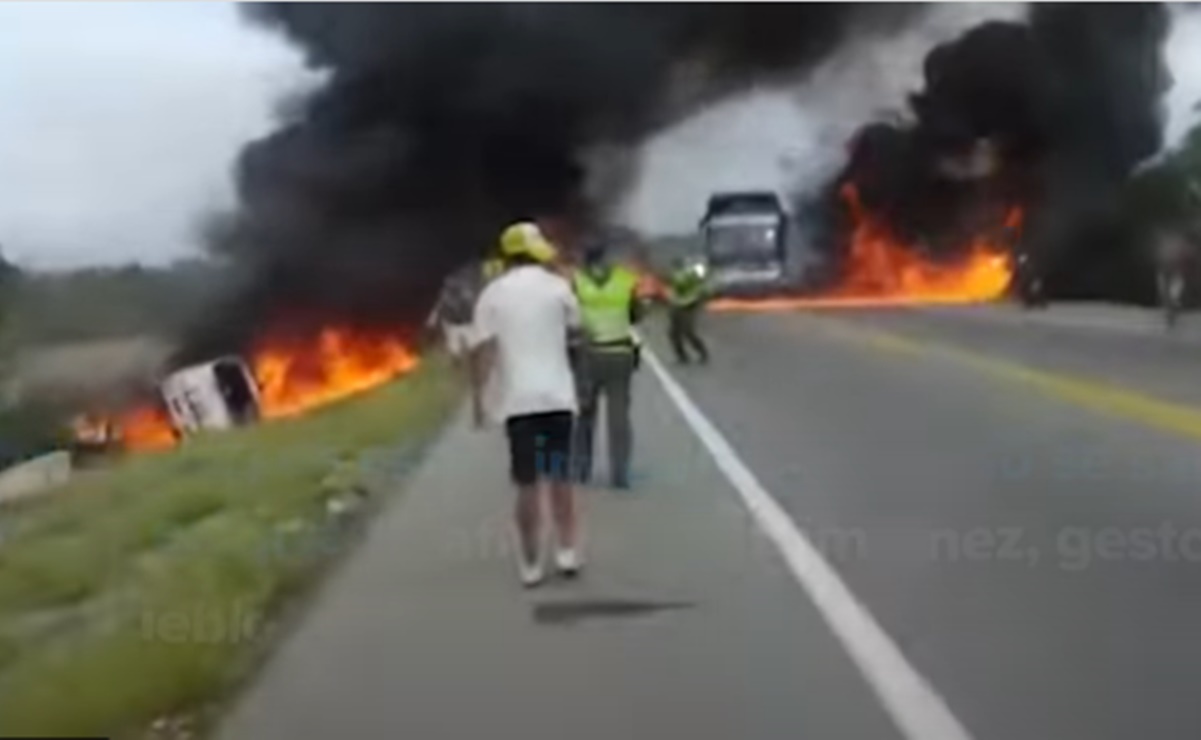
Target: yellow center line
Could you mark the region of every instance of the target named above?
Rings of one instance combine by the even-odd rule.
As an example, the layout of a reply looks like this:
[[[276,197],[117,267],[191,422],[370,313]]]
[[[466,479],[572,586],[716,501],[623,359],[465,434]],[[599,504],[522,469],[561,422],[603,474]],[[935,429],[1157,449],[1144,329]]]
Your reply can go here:
[[[1201,409],[1160,399],[1118,386],[1077,376],[1037,369],[976,352],[908,337],[872,328],[853,326],[845,322],[826,319],[821,323],[833,335],[863,344],[876,349],[903,354],[942,358],[978,371],[995,379],[1030,388],[1051,397],[1100,413],[1136,422],[1155,429],[1174,433],[1201,441]]]

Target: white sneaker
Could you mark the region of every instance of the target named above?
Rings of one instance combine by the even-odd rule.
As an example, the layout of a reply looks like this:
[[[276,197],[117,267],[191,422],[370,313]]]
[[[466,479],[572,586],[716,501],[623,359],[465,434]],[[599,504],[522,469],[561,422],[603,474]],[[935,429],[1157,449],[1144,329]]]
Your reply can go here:
[[[579,572],[582,566],[580,557],[576,548],[558,548],[555,553],[555,561],[558,571],[563,575],[567,577],[575,577]]]
[[[537,587],[545,578],[545,569],[541,558],[539,558],[533,563],[526,562],[524,555],[519,552],[518,557],[519,573],[521,581],[524,587],[529,588]]]

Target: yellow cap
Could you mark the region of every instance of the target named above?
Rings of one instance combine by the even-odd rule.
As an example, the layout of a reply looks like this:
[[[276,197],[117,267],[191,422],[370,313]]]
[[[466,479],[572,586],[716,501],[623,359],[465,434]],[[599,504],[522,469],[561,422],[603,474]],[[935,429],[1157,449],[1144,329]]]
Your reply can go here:
[[[554,247],[545,237],[537,225],[531,222],[519,222],[508,227],[503,231],[500,240],[501,254],[505,257],[525,256],[541,263],[547,263],[553,261],[557,255]]]

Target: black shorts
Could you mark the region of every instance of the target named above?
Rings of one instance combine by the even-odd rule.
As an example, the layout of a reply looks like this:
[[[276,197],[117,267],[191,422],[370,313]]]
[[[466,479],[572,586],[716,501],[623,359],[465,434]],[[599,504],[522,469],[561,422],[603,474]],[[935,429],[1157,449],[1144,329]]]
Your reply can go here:
[[[519,485],[531,485],[540,479],[565,480],[570,479],[570,459],[573,425],[573,413],[565,411],[512,416],[505,422],[509,441],[512,480]]]

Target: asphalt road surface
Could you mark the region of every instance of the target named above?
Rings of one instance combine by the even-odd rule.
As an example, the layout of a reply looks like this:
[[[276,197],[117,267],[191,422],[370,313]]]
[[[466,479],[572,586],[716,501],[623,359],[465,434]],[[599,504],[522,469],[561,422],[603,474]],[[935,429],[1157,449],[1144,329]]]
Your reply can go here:
[[[289,738],[737,738],[1115,740],[1201,737],[1201,626],[1201,333],[1188,326],[1168,336],[1148,314],[1120,309],[1069,306],[1034,315],[994,308],[712,315],[704,326],[715,349],[710,367],[673,367],[656,325],[646,329],[658,356],[636,387],[636,491],[586,490],[589,565],[583,580],[524,593],[517,587],[505,522],[509,502],[500,436],[452,427],[399,503],[390,508],[228,719],[221,735],[234,740]]]

